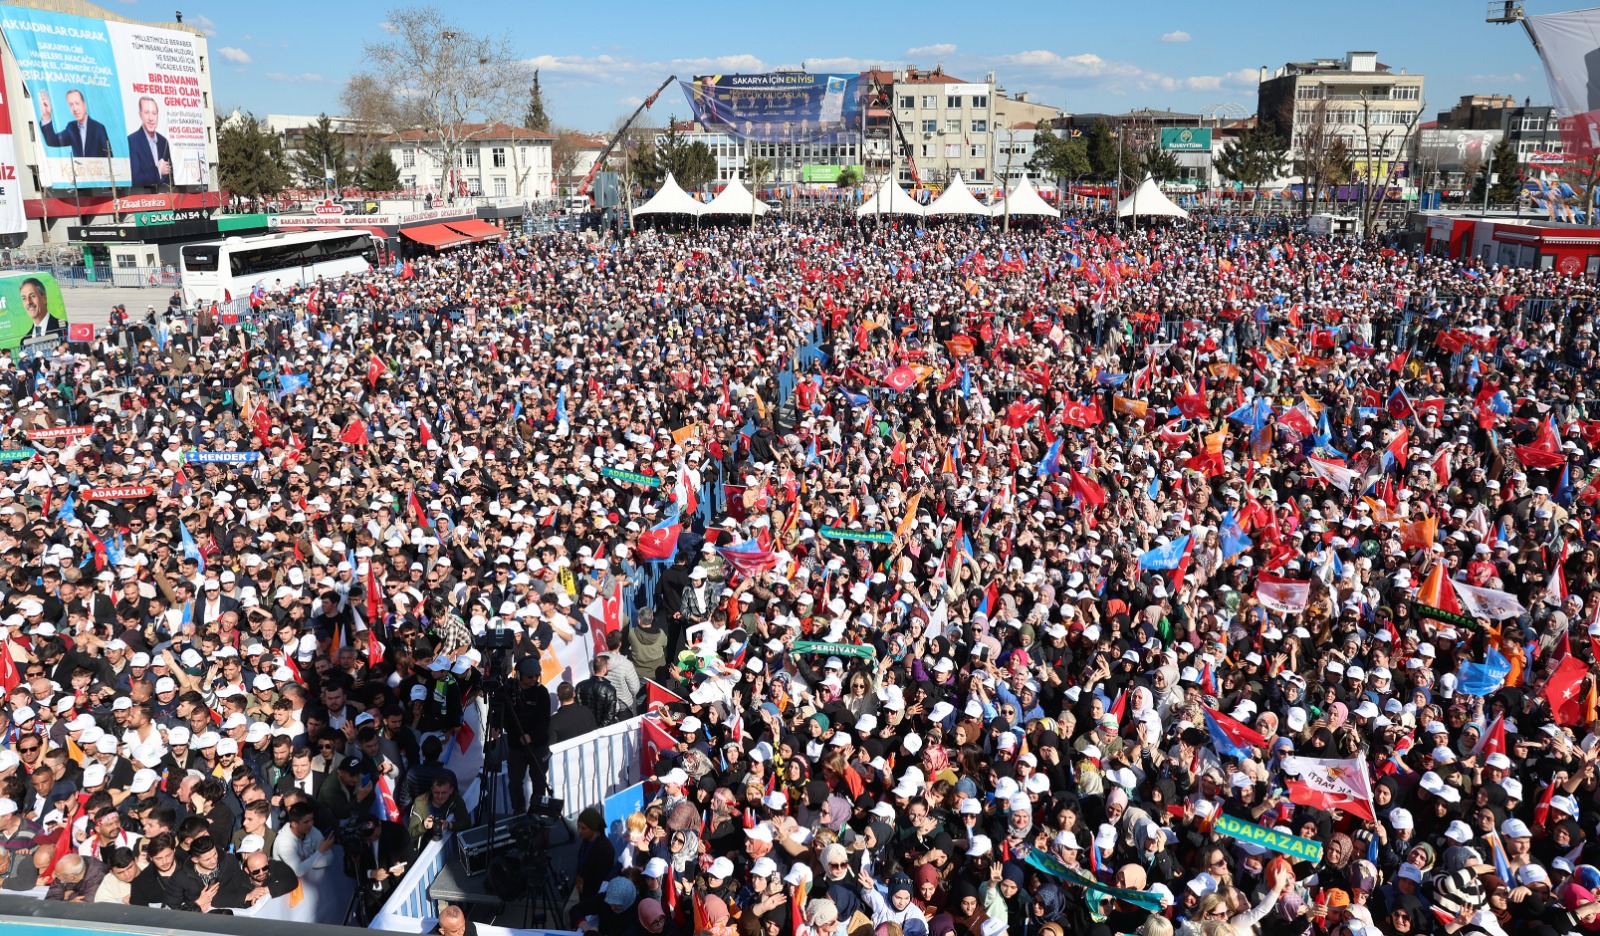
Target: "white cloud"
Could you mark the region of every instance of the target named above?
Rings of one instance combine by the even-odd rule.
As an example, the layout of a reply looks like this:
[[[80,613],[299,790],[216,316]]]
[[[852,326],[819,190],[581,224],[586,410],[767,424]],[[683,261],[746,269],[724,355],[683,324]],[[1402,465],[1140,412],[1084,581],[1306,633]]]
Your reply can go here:
[[[225,46],[218,49],[218,54],[223,58],[231,62],[238,64],[250,64],[253,58],[245,50],[235,47]]]
[[[396,34],[399,32],[399,27],[393,23],[388,21],[383,21],[378,24],[378,28],[385,33]]]
[[[1509,74],[1479,74],[1470,76],[1470,80],[1475,83],[1522,82],[1527,81],[1526,76],[1519,72],[1513,72]]]
[[[1163,43],[1181,43],[1191,41],[1191,35],[1185,31],[1179,30],[1175,30],[1164,34],[1159,37],[1159,41]]]
[[[265,75],[269,80],[286,83],[320,83],[327,81],[325,77],[319,74],[308,72],[293,75],[277,72],[270,72]]]
[[[914,59],[935,58],[954,54],[957,50],[957,45],[950,43],[940,43],[908,49],[905,54],[908,59]]]
[[[192,15],[185,19],[185,25],[191,25],[200,30],[208,37],[215,37],[219,34],[217,28],[214,22],[204,15]]]

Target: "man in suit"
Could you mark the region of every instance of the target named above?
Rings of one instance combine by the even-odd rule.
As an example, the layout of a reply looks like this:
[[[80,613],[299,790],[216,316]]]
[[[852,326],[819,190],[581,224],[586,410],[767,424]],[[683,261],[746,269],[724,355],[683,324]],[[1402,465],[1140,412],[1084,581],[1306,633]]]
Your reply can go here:
[[[280,796],[292,790],[298,790],[313,799],[317,798],[328,778],[328,773],[314,770],[310,751],[304,748],[295,751],[292,757],[290,773],[280,778],[274,791]]]
[[[170,147],[167,138],[157,131],[159,112],[157,103],[153,97],[146,96],[139,98],[140,128],[128,136],[128,141],[132,186],[162,186],[171,178],[172,172]]]
[[[79,158],[90,157],[103,158],[109,155],[110,146],[108,134],[104,125],[88,116],[86,102],[82,91],[75,88],[67,92],[66,99],[74,120],[58,132],[53,127],[53,114],[48,95],[39,94],[40,124],[41,138],[48,147],[71,147],[72,156]]]
[[[41,280],[33,277],[25,278],[19,288],[19,293],[24,309],[29,316],[31,323],[29,337],[40,337],[65,331],[67,323],[65,319],[52,316],[49,311],[47,290]]]

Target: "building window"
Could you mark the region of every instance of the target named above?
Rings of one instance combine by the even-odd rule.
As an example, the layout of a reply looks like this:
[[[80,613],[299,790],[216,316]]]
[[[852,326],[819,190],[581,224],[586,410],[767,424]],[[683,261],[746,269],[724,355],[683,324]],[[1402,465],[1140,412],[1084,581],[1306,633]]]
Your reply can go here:
[[[1415,101],[1420,99],[1420,88],[1415,86],[1393,86],[1390,91],[1390,99],[1394,100]]]
[[[982,167],[977,167],[969,170],[971,178],[974,181],[982,182],[986,180],[986,169]]]
[[[1324,89],[1322,85],[1318,84],[1302,84],[1297,86],[1296,91],[1296,98],[1302,100],[1319,100],[1323,97]]]
[[[972,109],[988,109],[988,99],[987,95],[977,95],[972,98],[971,105]]]
[[[401,155],[401,164],[403,168],[411,168],[415,166],[415,150],[404,150]]]
[[[946,132],[951,133],[961,133],[961,121],[958,119],[948,119],[946,122]]]
[[[493,195],[502,197],[508,195],[507,182],[506,177],[496,177],[492,180],[493,188]]]
[[[961,143],[946,143],[944,157],[951,158],[959,158],[961,154]]]
[[[1523,117],[1521,124],[1521,130],[1524,132],[1542,132],[1544,128],[1544,119],[1541,117]]]
[[[129,253],[120,253],[116,255],[116,264],[119,269],[134,269],[137,265],[137,260],[136,255]]]
[[[976,133],[987,133],[987,120],[973,120],[971,123],[971,132]]]
[[[938,105],[937,97],[932,95],[924,95],[922,98],[922,107],[928,109],[936,108]]]
[[[415,187],[416,180],[414,176],[408,176],[402,178],[402,187],[409,190]]]
[[[958,95],[948,95],[946,98],[946,107],[950,109],[959,109],[962,105],[962,97]]]
[[[986,158],[986,144],[980,143],[970,145],[970,156],[973,158]]]
[[[507,163],[506,149],[502,147],[494,147],[491,151],[492,166],[495,168],[502,168],[506,167]]]
[[[922,120],[922,132],[927,133],[933,133],[937,132],[937,120],[932,119]]]
[[[899,107],[904,110],[909,109],[913,109],[916,105],[916,101],[915,96],[909,95],[904,95],[899,97]]]
[[[899,181],[903,183],[908,183],[913,181],[909,168],[903,168],[899,170]]]
[[[479,156],[477,149],[467,149],[464,153],[465,167],[470,168],[474,168],[478,166]]]

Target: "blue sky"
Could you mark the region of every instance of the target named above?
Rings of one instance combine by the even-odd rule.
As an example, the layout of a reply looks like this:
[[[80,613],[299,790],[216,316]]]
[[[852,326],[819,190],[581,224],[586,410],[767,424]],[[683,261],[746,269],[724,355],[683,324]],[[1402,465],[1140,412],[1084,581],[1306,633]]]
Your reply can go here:
[[[668,75],[757,71],[803,64],[811,71],[856,71],[869,66],[944,65],[946,72],[976,81],[991,69],[1002,86],[1074,112],[1116,111],[1145,106],[1195,111],[1232,103],[1254,113],[1257,67],[1359,50],[1376,50],[1385,64],[1425,74],[1428,114],[1447,108],[1463,93],[1505,93],[1547,104],[1548,87],[1534,50],[1520,27],[1485,25],[1479,0],[1410,0],[1404,3],[1357,0],[1332,6],[1252,0],[1215,4],[1153,0],[1093,4],[1075,0],[988,5],[925,0],[893,23],[851,17],[849,4],[664,5],[627,0],[609,4],[480,2],[442,5],[462,28],[476,33],[510,32],[518,52],[539,68],[551,114],[559,124],[587,130],[608,129]],[[363,42],[383,40],[387,4],[295,1],[247,2],[182,2],[187,21],[209,32],[216,104],[262,114],[336,112],[338,92],[347,78],[361,67]],[[172,4],[119,0],[116,10],[144,20],[169,20]],[[657,121],[688,113],[682,95],[669,90],[651,112]],[[1558,12],[1583,4],[1528,0],[1528,13]]]

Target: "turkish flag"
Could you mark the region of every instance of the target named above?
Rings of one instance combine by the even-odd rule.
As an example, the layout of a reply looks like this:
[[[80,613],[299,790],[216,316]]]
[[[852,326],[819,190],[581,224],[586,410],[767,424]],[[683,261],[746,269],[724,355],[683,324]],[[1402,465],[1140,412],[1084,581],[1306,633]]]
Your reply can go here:
[[[646,778],[647,782],[653,781],[656,763],[664,753],[670,752],[675,748],[677,741],[668,729],[655,717],[647,716],[641,720],[640,776]]]
[[[596,654],[608,652],[607,639],[610,634],[619,630],[622,625],[621,607],[622,603],[622,588],[620,580],[616,580],[611,595],[602,595],[597,597],[584,609],[593,637]]]
[[[1562,660],[1555,673],[1550,677],[1542,693],[1549,702],[1553,718],[1558,724],[1575,726],[1582,724],[1583,704],[1582,682],[1588,671],[1588,665],[1580,659],[1569,655]]]
[[[1038,412],[1041,406],[1037,403],[1018,402],[1011,403],[1006,412],[1006,425],[1014,429],[1024,427]]]
[[[375,387],[379,379],[387,372],[387,368],[383,361],[375,354],[370,355],[367,371],[367,381],[369,385]]]
[[[68,341],[73,342],[89,343],[95,340],[95,326],[91,323],[69,323],[67,330]]]
[[[369,443],[367,429],[364,421],[356,419],[351,421],[340,436],[340,441],[346,444],[358,446],[364,446]]]
[[[1082,428],[1088,428],[1102,422],[1098,408],[1096,407],[1073,401],[1065,405],[1063,415],[1063,421],[1070,425]]]
[[[7,696],[21,683],[21,676],[10,651],[10,640],[0,640],[0,687]]]
[[[902,364],[890,372],[884,380],[884,384],[898,392],[905,392],[917,383],[917,373],[906,365]]]
[[[646,706],[647,712],[653,710],[659,705],[669,705],[675,703],[682,703],[686,700],[672,691],[649,679],[645,679],[646,697]]]
[[[1096,507],[1104,506],[1108,497],[1103,487],[1075,470],[1070,470],[1068,487],[1069,493]]]

